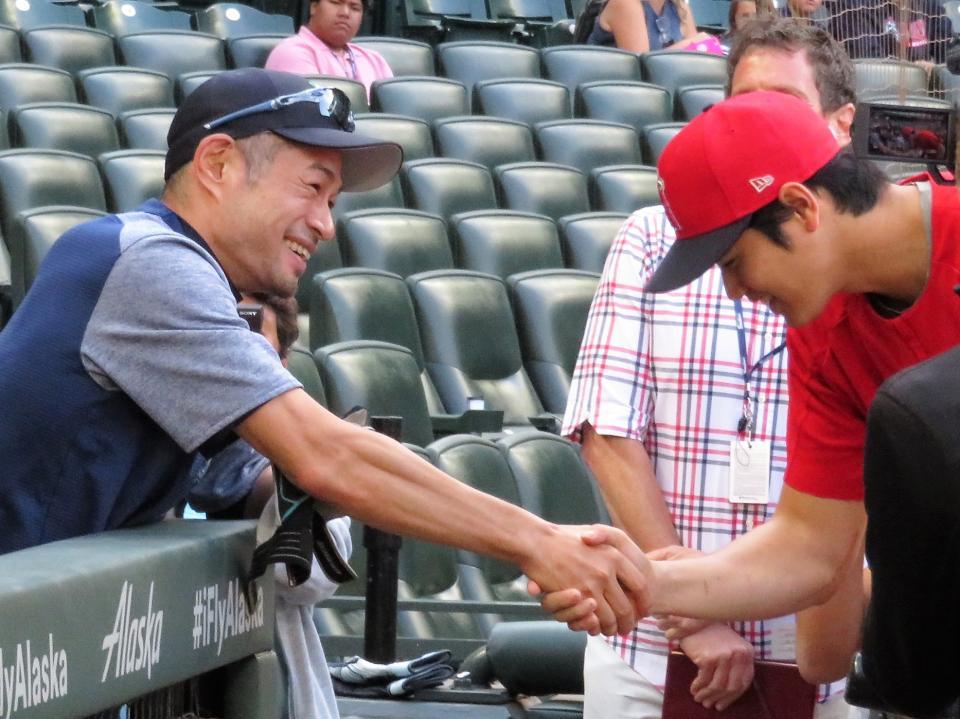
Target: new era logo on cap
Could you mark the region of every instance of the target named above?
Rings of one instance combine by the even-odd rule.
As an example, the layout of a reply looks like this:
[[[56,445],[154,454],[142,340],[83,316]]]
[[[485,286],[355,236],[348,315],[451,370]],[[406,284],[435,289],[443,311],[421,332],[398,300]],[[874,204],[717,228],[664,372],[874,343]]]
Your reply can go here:
[[[774,180],[773,176],[769,175],[763,175],[765,176],[752,178],[749,180],[749,184],[759,193],[773,184]]]

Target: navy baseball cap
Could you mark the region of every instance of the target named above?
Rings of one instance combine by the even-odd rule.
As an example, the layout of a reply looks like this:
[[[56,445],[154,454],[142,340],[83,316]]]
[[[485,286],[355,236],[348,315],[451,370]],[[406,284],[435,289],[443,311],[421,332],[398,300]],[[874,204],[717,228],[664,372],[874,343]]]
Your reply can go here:
[[[315,87],[303,77],[289,73],[255,68],[245,68],[219,73],[205,82],[184,99],[174,117],[167,136],[168,148],[165,165],[165,181],[191,160],[200,141],[209,134],[224,133],[238,140],[267,130],[294,142],[316,147],[339,150],[343,153],[342,191],[363,191],[381,186],[396,174],[403,160],[402,150],[399,144],[356,134],[348,99],[342,91],[330,88]]]

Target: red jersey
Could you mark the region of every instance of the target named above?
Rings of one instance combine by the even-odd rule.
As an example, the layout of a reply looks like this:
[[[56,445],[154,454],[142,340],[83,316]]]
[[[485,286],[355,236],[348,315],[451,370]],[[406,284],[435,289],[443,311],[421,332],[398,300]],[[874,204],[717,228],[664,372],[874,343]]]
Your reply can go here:
[[[789,370],[788,463],[785,482],[798,491],[825,498],[860,500],[864,497],[863,458],[867,411],[881,382],[897,372],[940,353],[960,343],[960,298],[953,290],[960,281],[960,197],[955,187],[931,185],[931,267],[927,284],[917,301],[899,316],[887,319],[877,314],[864,294],[841,294],[834,297],[816,320],[802,327],[788,330]]]

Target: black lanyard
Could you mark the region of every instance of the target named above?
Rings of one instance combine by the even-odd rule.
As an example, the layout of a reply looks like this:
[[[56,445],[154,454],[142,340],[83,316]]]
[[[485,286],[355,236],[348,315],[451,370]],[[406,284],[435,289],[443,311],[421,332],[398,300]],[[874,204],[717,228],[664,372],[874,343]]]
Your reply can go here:
[[[742,371],[744,380],[744,401],[743,412],[737,426],[738,434],[746,433],[752,436],[755,426],[756,406],[757,398],[751,397],[750,382],[756,372],[764,362],[775,356],[784,350],[786,346],[785,342],[764,354],[751,366],[749,365],[742,305],[741,300],[734,300],[734,304]]]

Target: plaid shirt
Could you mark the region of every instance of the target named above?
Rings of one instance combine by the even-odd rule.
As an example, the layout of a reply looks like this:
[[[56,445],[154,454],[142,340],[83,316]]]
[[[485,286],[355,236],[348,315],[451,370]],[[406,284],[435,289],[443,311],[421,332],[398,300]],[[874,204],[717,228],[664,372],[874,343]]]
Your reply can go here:
[[[781,491],[786,459],[787,359],[785,350],[768,357],[751,373],[750,394],[757,398],[755,439],[771,441],[770,504],[733,504],[727,499],[731,442],[737,437],[737,425],[743,413],[745,384],[733,302],[725,294],[719,269],[715,267],[691,284],[673,292],[655,295],[642,290],[676,237],[660,206],[636,211],[622,227],[608,255],[602,279],[589,313],[561,432],[578,441],[582,423],[589,422],[599,433],[642,440],[655,469],[656,476],[682,544],[706,552],[716,551],[771,517]],[[607,639],[624,661],[660,688],[664,683],[668,642],[652,620],[643,620],[628,636]],[[756,658],[793,661],[793,616],[773,620],[735,623],[733,628],[754,645]],[[749,367],[784,343],[786,324],[762,305],[742,304]]]

